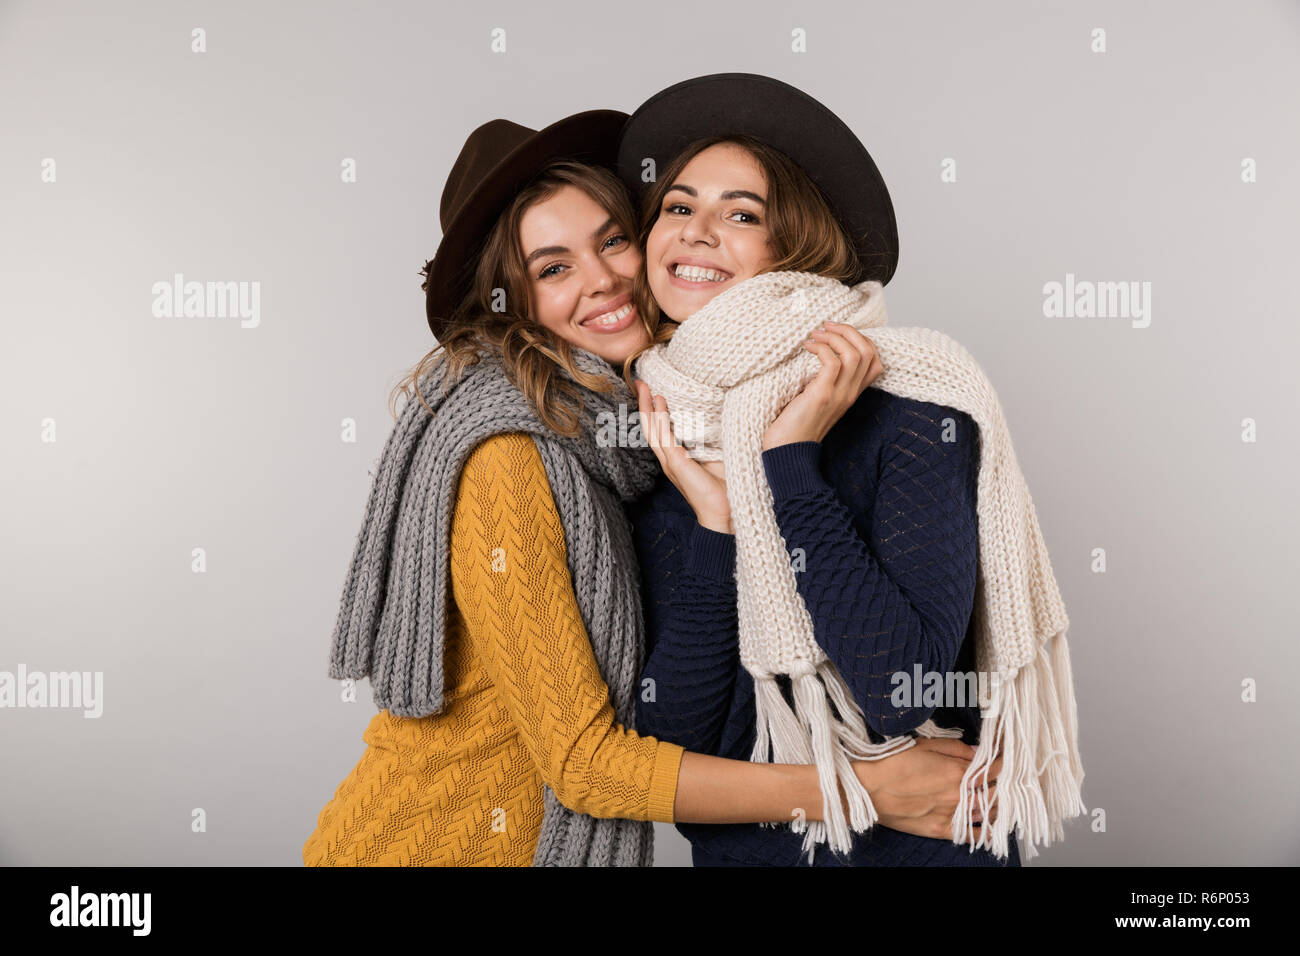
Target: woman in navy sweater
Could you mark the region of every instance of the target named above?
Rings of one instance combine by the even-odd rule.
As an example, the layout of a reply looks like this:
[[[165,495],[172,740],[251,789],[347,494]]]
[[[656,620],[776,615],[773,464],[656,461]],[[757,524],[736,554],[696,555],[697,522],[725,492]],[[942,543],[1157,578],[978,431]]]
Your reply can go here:
[[[976,587],[978,428],[965,412],[868,388],[882,369],[869,340],[852,327],[830,325],[805,344],[822,359],[823,369],[785,408],[764,434],[762,458],[780,531],[796,568],[797,587],[814,622],[816,639],[852,690],[875,742],[909,732],[930,718],[976,744],[980,725],[979,706],[919,706],[911,699],[895,702],[893,674],[975,671],[971,618]],[[637,707],[636,730],[709,754],[748,760],[755,743],[754,680],[739,663],[734,542],[722,463],[694,461],[672,438],[665,401],[636,380],[641,416],[664,471],[652,492],[629,507],[642,571],[648,653]],[[678,155],[645,196],[641,237],[646,249],[644,280],[663,318],[659,342],[716,294],[760,272],[788,268],[844,278],[854,268],[848,239],[808,176],[785,155],[752,137],[727,135],[694,142]],[[1006,861],[943,836],[918,836],[876,825],[855,837],[847,858],[818,846],[812,865],[1020,865],[1014,838]],[[786,826],[680,824],[697,866],[804,865],[803,838]]]

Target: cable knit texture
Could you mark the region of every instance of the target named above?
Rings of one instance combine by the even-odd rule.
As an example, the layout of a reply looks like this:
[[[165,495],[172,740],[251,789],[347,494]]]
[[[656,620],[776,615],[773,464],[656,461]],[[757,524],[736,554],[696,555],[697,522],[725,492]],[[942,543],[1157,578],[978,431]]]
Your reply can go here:
[[[916,705],[909,697],[895,704],[893,674],[915,670],[965,673],[975,670],[972,613],[976,585],[978,432],[969,416],[955,409],[906,399],[869,387],[820,442],[798,442],[772,448],[761,455],[780,531],[790,551],[801,555],[798,589],[814,620],[817,641],[845,677],[874,738],[909,732],[927,720],[961,731],[965,743],[977,744],[980,723],[977,699]],[[656,692],[637,696],[637,725],[641,731],[703,753],[746,760],[755,739],[754,681],[738,660],[734,536],[703,528],[674,484],[662,477],[649,495],[630,505],[643,580],[649,654],[641,683]],[[946,840],[917,836],[878,825],[854,837],[852,852],[841,856],[819,845],[812,866],[981,866],[1020,865],[1013,835],[1008,860]],[[792,866],[800,863],[800,838],[787,828],[678,823],[678,830],[691,841],[696,866]]]
[[[597,818],[623,817],[623,827],[640,826],[632,821],[671,821],[682,748],[619,727],[587,635],[569,576],[564,535],[538,451],[528,434],[506,433],[487,438],[467,459],[457,493],[452,535],[451,574],[454,601],[449,608],[445,665],[446,705],[439,715],[411,719],[380,711],[362,736],[369,747],[318,817],[318,825],[302,850],[307,865],[354,866],[394,865],[525,866],[532,862],[544,816],[543,786],[550,786],[565,805]],[[507,556],[504,568],[493,557],[497,547]]]
[[[964,795],[953,819],[953,840],[966,837],[1006,858],[1012,828],[1030,858],[1036,844],[1064,838],[1063,820],[1086,812],[1081,795],[1083,772],[1077,746],[1077,718],[1066,638],[1068,621],[1029,495],[993,385],[964,347],[941,332],[920,328],[888,329],[882,285],[874,280],[852,286],[811,273],[773,272],[753,277],[718,295],[681,325],[670,342],[647,351],[637,362],[636,374],[667,400],[675,432],[695,459],[724,461],[737,543],[736,564],[740,659],[755,681],[757,724],[752,760],[818,765],[826,822],[793,822],[809,854],[822,841],[844,854],[851,849],[850,831],[863,832],[878,819],[867,792],[854,773],[849,759],[879,759],[916,743],[910,735],[871,741],[860,705],[836,666],[819,645],[774,514],[772,491],[762,471],[761,442],[767,427],[822,366],[801,342],[825,319],[869,332],[885,370],[873,385],[896,395],[956,408],[970,415],[980,430],[980,465],[978,481],[979,561],[975,614],[977,667],[991,677],[992,697],[966,783],[980,782],[978,803],[987,812],[990,797],[986,770],[1001,751],[997,820],[976,834],[972,826],[976,802]],[[914,731],[925,736],[952,736],[951,731],[926,720]],[[790,676],[794,706],[783,697],[776,675]],[[850,805],[847,821],[836,788],[842,787]]]
[[[443,711],[451,525],[454,496],[466,457],[486,438],[505,431],[530,434],[543,463],[568,546],[567,561],[585,629],[619,721],[630,726],[634,716],[635,681],[645,652],[637,565],[623,503],[649,490],[659,467],[651,449],[613,447],[597,435],[597,422],[632,403],[633,394],[602,358],[582,349],[573,349],[574,365],[609,382],[609,393],[581,388],[580,431],[576,437],[560,436],[542,424],[495,356],[483,354],[452,383],[447,383],[445,360],[419,383],[432,414],[415,398],[408,399],[387,441],[375,475],[344,588],[331,647],[329,676],[336,679],[369,677],[376,705],[400,717],[423,717]],[[534,859],[535,865],[650,865],[653,826],[592,818],[564,806],[548,781],[543,790],[545,813]],[[495,565],[509,569],[515,555],[506,546],[491,554]],[[559,708],[562,701],[541,696],[537,706]]]

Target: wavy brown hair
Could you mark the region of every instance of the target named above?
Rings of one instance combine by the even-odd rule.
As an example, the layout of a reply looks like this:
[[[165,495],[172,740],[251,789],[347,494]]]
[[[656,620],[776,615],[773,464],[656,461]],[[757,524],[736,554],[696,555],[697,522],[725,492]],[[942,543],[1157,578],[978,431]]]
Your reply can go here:
[[[690,160],[706,149],[720,143],[733,143],[748,152],[760,167],[766,179],[766,220],[775,258],[774,263],[760,270],[759,274],[782,270],[810,272],[848,282],[859,273],[860,263],[856,249],[819,188],[801,167],[780,151],[749,135],[725,134],[692,141],[672,161],[643,196],[638,241],[642,250],[663,208],[666,192],[676,181]],[[644,261],[634,283],[634,300],[651,333],[651,342],[637,351],[625,363],[623,375],[630,388],[634,361],[643,351],[670,340],[680,323],[662,315],[649,289],[647,265]]]
[[[580,389],[558,373],[563,368],[579,385],[605,394],[614,388],[606,379],[580,371],[573,362],[573,344],[534,320],[532,288],[519,238],[521,217],[534,205],[548,199],[565,186],[576,186],[607,211],[631,242],[637,234],[634,206],[623,184],[608,169],[566,160],[548,166],[515,196],[485,239],[469,291],[446,320],[439,343],[394,387],[389,400],[390,413],[397,418],[396,405],[401,396],[413,394],[433,414],[418,385],[429,373],[446,363],[442,389],[444,396],[467,368],[478,363],[486,352],[499,357],[509,380],[525,395],[541,422],[557,433],[573,438],[579,430]],[[424,263],[422,290],[427,291],[430,262]],[[640,319],[651,337],[653,333],[642,312]]]

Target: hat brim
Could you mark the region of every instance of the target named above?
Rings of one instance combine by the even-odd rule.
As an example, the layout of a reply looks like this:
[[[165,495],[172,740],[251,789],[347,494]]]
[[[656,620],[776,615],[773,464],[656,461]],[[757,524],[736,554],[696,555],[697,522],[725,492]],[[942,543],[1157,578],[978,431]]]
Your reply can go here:
[[[617,173],[634,195],[640,198],[650,185],[642,180],[643,161],[653,158],[655,171],[663,170],[691,141],[731,133],[749,134],[782,152],[803,169],[821,190],[858,252],[861,269],[854,283],[873,278],[885,285],[895,272],[898,258],[898,235],[894,210],[885,182],[868,151],[851,129],[828,108],[801,90],[771,77],[746,73],[723,73],[688,79],[653,95],[632,114],[621,133],[617,159]]]
[[[550,164],[561,159],[570,159],[613,170],[619,134],[629,114],[614,110],[591,110],[566,117],[538,131],[504,156],[478,184],[445,229],[427,274],[426,313],[431,331],[437,336],[441,326],[469,291],[483,244],[492,227],[516,195]]]

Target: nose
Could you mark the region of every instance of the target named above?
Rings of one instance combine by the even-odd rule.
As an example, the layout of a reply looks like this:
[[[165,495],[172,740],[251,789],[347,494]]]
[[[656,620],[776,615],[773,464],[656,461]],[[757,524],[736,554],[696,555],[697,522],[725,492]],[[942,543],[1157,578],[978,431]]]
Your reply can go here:
[[[607,293],[618,287],[619,278],[615,272],[611,269],[608,260],[598,258],[589,264],[586,277],[587,295],[593,295],[603,292]]]
[[[716,238],[709,222],[703,217],[697,215],[691,217],[683,226],[680,235],[681,241],[689,245],[701,240],[711,247],[715,244]]]

